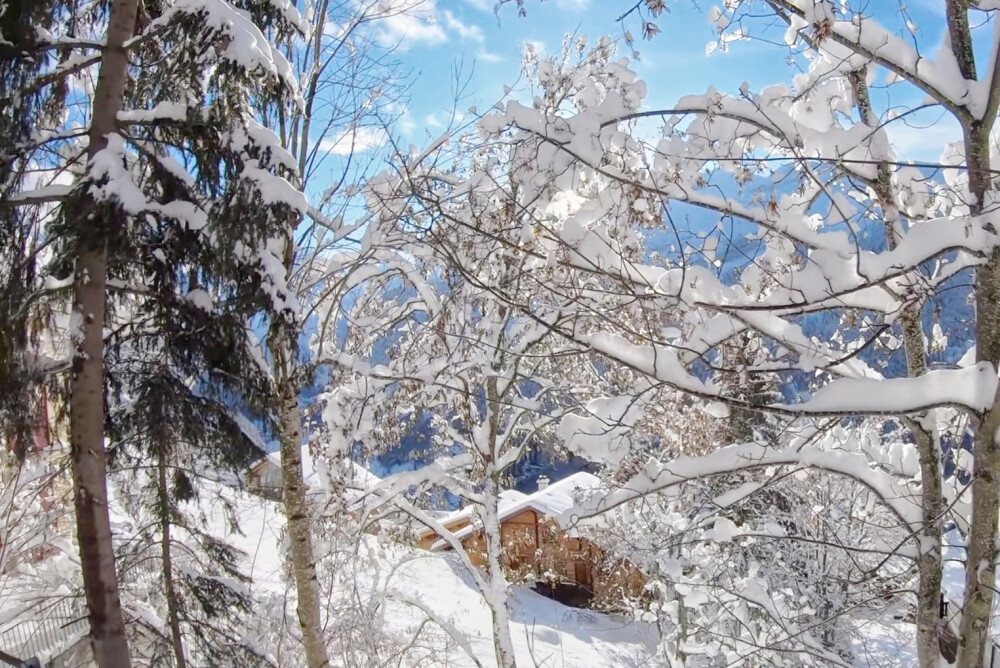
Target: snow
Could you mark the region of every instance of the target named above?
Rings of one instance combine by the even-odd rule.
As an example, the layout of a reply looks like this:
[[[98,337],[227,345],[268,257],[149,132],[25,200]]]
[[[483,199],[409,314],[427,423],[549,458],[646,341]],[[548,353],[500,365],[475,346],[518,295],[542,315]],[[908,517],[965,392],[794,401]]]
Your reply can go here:
[[[551,269],[541,283],[579,267],[599,278],[578,293],[580,304],[611,315],[613,326],[602,331],[540,294],[539,323],[574,322],[561,332],[592,352],[617,360],[654,386],[656,381],[699,399],[703,412],[722,420],[728,413],[719,387],[694,370],[736,334],[752,330],[774,344],[760,370],[809,374],[816,379],[812,396],[769,407],[794,418],[920,414],[935,435],[945,433],[943,413],[979,414],[994,406],[999,384],[995,364],[963,358],[957,368],[938,368],[915,378],[883,378],[847,330],[822,341],[801,324],[804,313],[864,309],[877,326],[896,327],[906,305],[929,303],[948,278],[986,261],[999,242],[994,215],[966,216],[968,198],[943,202],[920,168],[898,166],[887,132],[862,118],[844,75],[867,67],[869,85],[884,71],[919,87],[947,111],[980,119],[987,108],[991,71],[975,82],[965,80],[945,38],[936,56],[920,52],[915,42],[831,0],[786,0],[795,11],[783,39],[790,48],[813,28],[828,33],[814,40],[809,69],[787,84],[729,95],[713,89],[680,100],[661,140],[648,150],[626,128],[644,106],[646,87],[626,61],[607,57],[565,73],[555,61],[538,62],[539,87],[565,96],[565,106],[510,101],[478,123],[484,137],[510,145],[524,139],[534,162],[504,174],[538,210],[527,210],[515,246]],[[911,559],[922,545],[918,450],[893,431],[868,444],[825,437],[818,426],[809,438],[732,445],[698,457],[650,458],[643,468],[616,472],[629,480],[613,491],[589,473],[578,473],[529,495],[457,479],[460,458],[438,460],[424,470],[383,480],[352,461],[339,468],[302,447],[303,476],[316,506],[343,482],[352,512],[371,499],[380,511],[406,504],[397,494],[415,479],[446,480],[480,502],[490,527],[530,508],[558,521],[564,529],[575,531],[580,520],[679,485],[752,469],[822,469],[861,482],[918,540],[874,550]],[[380,536],[360,536],[351,548],[374,565],[355,582],[370,595],[388,630],[403,635],[428,621],[445,642],[434,663],[463,666],[493,663],[489,607],[510,612],[516,653],[522,665],[652,665],[656,634],[653,628],[622,618],[572,611],[517,586],[510,590],[509,606],[496,604],[507,593],[503,577],[491,577],[487,588],[463,555],[443,552],[482,528],[480,503],[426,521],[444,536],[428,554]],[[282,509],[268,501],[210,483],[199,504],[213,531],[245,549],[252,595],[284,601],[290,594]],[[675,201],[751,226],[764,248],[734,282],[720,269],[720,235],[712,232],[687,249],[718,267],[685,264],[685,259],[632,257],[619,219],[653,222]],[[176,0],[146,29],[150,32],[183,14],[214,33],[217,55],[273,84],[299,85],[291,64],[244,12],[225,0]],[[189,230],[205,229],[207,212],[196,203],[149,201],[139,182],[138,141],[113,133],[88,166],[93,196],[116,203],[128,214],[158,213]],[[632,396],[593,398],[579,411],[561,416],[557,434],[570,452],[616,467],[624,461],[643,408]],[[272,131],[250,119],[226,135],[230,148],[243,154],[241,177],[252,184],[261,204],[286,204],[300,215],[310,211],[308,198],[281,166],[293,170],[297,164]],[[739,176],[740,164],[764,156],[798,167],[799,189],[752,199],[709,182],[712,169]],[[911,625],[872,617],[853,644],[859,661],[876,665],[913,663]],[[244,259],[254,259],[278,311],[301,312],[288,283],[281,238],[240,245]],[[673,332],[649,336],[614,323],[614,291],[601,286],[605,279],[631,293]],[[409,262],[361,267],[350,279],[349,291],[391,268],[410,283],[434,316],[447,306]],[[167,100],[151,108],[120,112],[123,124],[185,119],[199,110]],[[707,542],[742,545],[755,540],[751,532],[722,514],[705,520]],[[948,536],[944,588],[952,600],[961,599],[965,576],[959,535]],[[441,178],[455,200],[491,193],[488,168],[463,183],[460,165]],[[884,252],[863,249],[857,223],[880,214],[897,234]],[[410,221],[413,202],[375,179],[370,192],[387,198],[370,213]],[[722,33],[712,50],[748,36],[734,15],[741,2],[730,0],[710,15]],[[780,618],[793,603],[753,582],[745,588],[747,599]],[[16,205],[64,198],[71,186],[53,183],[14,194]],[[360,359],[341,365],[376,384],[389,382],[391,374]],[[891,201],[872,207],[879,166],[892,165]],[[302,31],[310,29],[291,0],[267,0],[278,15]],[[758,490],[753,481],[714,496],[721,512]],[[505,471],[522,453],[491,444],[489,465]],[[961,493],[948,488],[949,511],[960,524],[970,513]],[[408,377],[415,382],[434,382],[445,362],[429,362]],[[321,560],[340,547],[320,524],[315,536]],[[274,452],[259,463],[269,481],[280,480],[281,456]],[[412,150],[408,168],[434,156],[451,135],[444,135],[422,153]],[[858,184],[843,192],[819,164],[837,168]],[[198,288],[185,296],[194,308],[214,308],[211,293]],[[161,156],[160,165],[182,180],[191,176],[175,156]],[[346,416],[330,394],[324,418],[330,423],[347,423]],[[933,324],[931,352],[944,352],[950,333]],[[487,421],[470,409],[472,439],[482,443]],[[157,626],[156,610],[139,602],[129,612]],[[91,64],[95,57],[74,54],[54,71]],[[116,496],[112,511],[115,530],[123,533],[127,519]],[[243,532],[234,531],[220,499],[235,505]],[[46,290],[66,288],[74,279],[47,277]],[[965,156],[958,148],[943,158],[949,167],[959,167]],[[971,454],[963,449],[955,457],[960,468],[972,469]],[[521,353],[539,340],[526,335],[510,352]],[[504,370],[493,376],[502,387],[518,382]],[[765,534],[783,536],[787,528],[772,521]],[[346,453],[349,433],[328,450]],[[980,9],[1000,10],[999,0],[981,0]],[[331,619],[342,609],[337,598],[328,600]],[[818,515],[831,509],[821,503],[805,505]],[[687,589],[688,602],[711,594]],[[906,220],[888,219],[894,203]],[[367,216],[354,229],[370,230]],[[0,614],[8,622],[16,608]]]
[[[67,288],[73,285],[74,281],[74,277],[71,273],[68,277],[62,279],[58,279],[54,276],[50,275],[44,277],[44,286],[47,291],[55,291]]]
[[[649,665],[656,634],[651,626],[597,613],[568,608],[522,587],[514,586],[509,604],[510,624],[518,666],[543,665],[568,666],[624,666],[628,658],[647,660],[637,665]],[[468,638],[473,654],[485,666],[494,665],[489,613],[482,598],[475,594],[454,558],[446,556],[421,559],[404,564],[399,570],[393,589],[435,611],[450,622],[456,630]],[[399,624],[405,620],[413,621],[421,616],[405,606],[397,604],[390,613],[390,624]],[[455,652],[445,660],[442,656],[439,665],[474,666],[468,658]]]
[[[33,189],[16,192],[6,197],[6,201],[12,203],[42,201],[63,199],[69,196],[72,191],[72,186],[61,184],[51,184]]]
[[[872,668],[893,667],[906,668],[917,665],[915,627],[912,623],[901,622],[900,619],[869,615],[864,617],[859,616],[857,622],[857,634],[852,640],[851,646],[855,659],[855,666]],[[902,610],[897,616],[902,618]]]
[[[257,71],[267,76],[280,78],[292,91],[297,90],[298,81],[290,64],[278,48],[274,47],[250,17],[224,0],[177,0],[170,9],[166,11],[147,28],[147,32],[159,25],[169,23],[176,14],[188,14],[197,16],[207,28],[228,36],[222,55],[226,59],[250,72]]]
[[[308,445],[303,445],[301,453],[302,463],[302,480],[311,492],[318,492],[329,487],[329,472],[324,464],[316,461],[311,452]],[[369,492],[383,480],[368,469],[352,460],[347,460],[347,465],[343,479],[347,486],[349,491],[362,492]],[[265,457],[250,467],[250,471],[262,473],[265,477],[276,476],[277,484],[281,485],[281,452],[276,451],[267,453]],[[261,466],[271,468],[266,472],[261,470]]]
[[[974,411],[982,412],[992,406],[996,396],[998,381],[996,369],[987,361],[969,367],[952,370],[946,369],[934,370],[916,378],[868,379],[847,378],[836,380],[822,387],[807,401],[797,404],[779,404],[775,407],[811,415],[852,412],[862,414],[899,414],[947,405],[964,406]]]
[[[570,451],[588,460],[618,465],[630,451],[632,428],[642,414],[642,404],[632,397],[614,397],[591,400],[587,405],[583,415],[569,414],[563,417],[559,424],[558,433]]]
[[[966,583],[965,558],[965,539],[958,530],[953,529],[944,535],[943,559],[942,592],[948,603],[952,628],[957,632],[961,617],[962,602],[964,597]],[[991,635],[995,642],[1000,642],[1000,602],[995,597],[991,625]],[[996,583],[1000,588],[1000,573],[997,573]]]
[[[431,511],[427,514],[445,527],[454,526],[461,521],[474,518],[477,510],[477,505],[472,504],[458,510],[439,512]],[[522,501],[527,495],[517,490],[502,490],[498,496],[498,512],[502,515],[507,507]],[[417,529],[417,536],[421,537],[434,533],[434,529],[427,526],[422,526]]]
[[[346,486],[346,491],[352,502],[360,500],[364,495],[375,489],[382,480],[368,469],[352,460],[348,460],[342,479]],[[303,481],[311,494],[318,494],[329,488],[331,474],[324,462],[317,462],[311,453],[309,445],[302,445],[300,454],[303,473]],[[281,453],[276,451],[267,454],[263,459],[252,465],[250,471],[280,487],[281,481]]]
[[[602,494],[603,484],[599,478],[587,472],[577,472],[530,495],[525,495],[513,490],[506,490],[499,495],[498,520],[502,522],[517,515],[526,510],[531,509],[556,520],[563,528],[572,528],[583,512],[582,502],[596,495]],[[459,540],[481,530],[481,523],[474,523],[454,533],[454,537]],[[445,540],[439,540],[432,545],[432,550],[448,549],[449,545]],[[462,511],[462,517],[472,517],[474,505]],[[454,515],[441,520],[442,524],[453,522],[458,517]]]
[[[198,288],[188,292],[185,299],[197,308],[207,312],[211,312],[214,304],[211,294],[205,289]]]
[[[706,533],[706,538],[718,542],[730,542],[740,534],[738,527],[733,521],[725,517],[717,517],[711,530]]]
[[[392,543],[374,536],[362,535],[359,552],[379,555],[384,579],[357,581],[362,588],[377,587],[385,608],[385,632],[407,633],[426,619],[428,612],[438,617],[442,625],[461,637],[477,661],[487,668],[494,666],[490,617],[484,598],[478,594],[464,568],[454,554],[436,554]],[[520,586],[511,587],[509,607],[514,646],[519,666],[607,666],[650,665],[656,639],[654,626],[621,618],[567,607]],[[205,503],[212,528],[247,553],[251,593],[285,596],[288,592],[282,546],[284,519],[280,505],[220,486],[216,492],[234,504],[241,533],[233,532],[224,513]],[[442,649],[436,649],[434,665],[470,668],[476,664],[445,629],[436,632]]]
[[[147,200],[144,193],[136,184],[128,170],[126,143],[123,137],[116,133],[110,133],[106,136],[107,146],[96,153],[90,161],[91,178],[100,185],[91,185],[90,193],[99,201],[115,201],[129,214],[138,214],[150,208],[151,204]]]
[[[119,121],[123,123],[147,123],[161,120],[178,121],[183,121],[187,118],[188,106],[179,102],[169,101],[164,101],[159,103],[152,108],[147,110],[132,110],[120,111],[117,116]]]
[[[378,606],[378,633],[405,639],[417,629],[424,629],[421,641],[409,649],[410,665],[423,655],[425,664],[461,668],[494,665],[490,613],[458,554],[427,552],[394,542],[389,537],[361,534],[356,545],[336,545],[351,555],[352,564],[366,563],[353,574],[350,591],[323,589],[323,608],[335,620],[351,602],[339,597],[360,596],[363,601]],[[517,666],[585,666],[617,668],[658,665],[656,625],[621,616],[569,608],[517,584],[508,589],[508,610]],[[284,514],[281,505],[224,485],[207,482],[199,498],[197,512],[205,516],[210,534],[226,540],[242,552],[240,567],[251,577],[246,586],[263,623],[278,623],[268,614],[279,614],[283,606],[289,624],[294,618],[294,589],[288,579]],[[899,613],[866,618],[861,614],[852,643],[856,666],[913,666],[913,625],[900,620],[905,611],[901,605]],[[503,493],[509,513],[528,503],[554,512],[573,508],[575,492],[594,488],[599,481],[588,474],[576,474],[532,495]],[[721,542],[735,539],[740,530],[729,519],[719,518],[707,537]],[[15,601],[6,600],[0,615],[7,623],[20,617]],[[952,567],[944,582],[947,592],[961,585],[961,570]],[[113,487],[111,494],[116,531],[125,531],[117,510],[120,496]],[[159,623],[154,611],[140,604],[130,611]],[[768,592],[758,591],[756,596],[771,605]],[[358,471],[369,483],[377,480]]]
[[[702,456],[681,456],[663,462],[650,458],[643,469],[618,488],[603,494],[593,494],[577,507],[581,517],[594,517],[645,495],[686,483],[691,480],[762,467],[793,464],[816,468],[852,478],[870,488],[890,510],[915,532],[919,530],[921,519],[918,499],[904,488],[893,475],[874,467],[867,456],[861,453],[835,449],[823,449],[826,440],[834,441],[838,435],[830,434],[811,445],[793,443],[785,448],[771,448],[752,443],[734,445],[721,448]]]

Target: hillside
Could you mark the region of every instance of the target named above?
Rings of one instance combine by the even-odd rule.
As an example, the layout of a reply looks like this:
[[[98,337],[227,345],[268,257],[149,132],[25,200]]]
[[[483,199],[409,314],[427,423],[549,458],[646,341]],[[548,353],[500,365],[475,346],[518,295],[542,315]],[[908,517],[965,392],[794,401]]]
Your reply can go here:
[[[382,600],[380,632],[386,636],[386,643],[405,643],[407,638],[420,638],[406,653],[404,665],[465,666],[492,666],[492,637],[489,612],[481,596],[473,588],[455,555],[434,554],[370,535],[363,535],[356,546],[356,592],[348,587],[338,591],[343,600],[353,596]],[[524,586],[513,587],[511,602],[512,630],[520,666],[614,666],[647,665],[656,640],[654,627],[616,617],[570,608],[539,595]],[[210,514],[215,528],[246,552],[248,572],[252,577],[255,596],[263,600],[287,593],[280,538],[285,523],[279,504],[222,487],[218,494],[227,496],[236,506],[242,536],[229,531],[222,513]],[[344,609],[345,601],[333,596],[328,609]]]
[[[410,644],[402,664],[459,668],[494,665],[489,610],[456,557],[449,553],[432,553],[402,545],[388,538],[364,535],[352,550],[357,557],[353,571],[357,590],[346,586],[328,600],[329,610],[350,608],[349,598],[382,602],[376,627],[387,646],[395,647]],[[571,608],[539,595],[523,584],[510,588],[511,629],[519,666],[541,666],[559,668],[670,665],[655,655],[657,636],[656,626],[618,616]],[[284,520],[279,504],[221,486],[217,491],[235,505],[242,536],[227,529],[226,518],[206,507],[215,529],[245,551],[255,597],[263,601],[287,595],[289,585],[285,581],[281,542]],[[853,648],[857,666],[912,666],[912,625],[890,619],[859,619]]]
[[[334,665],[350,668],[361,665],[357,656],[379,655],[384,666],[446,666],[452,668],[492,668],[494,664],[490,612],[455,554],[421,551],[385,536],[362,535],[355,542],[330,540],[319,561],[343,569],[335,579],[320,567],[328,622],[337,643],[330,655]],[[204,515],[208,531],[216,538],[230,543],[240,551],[241,570],[251,578],[245,587],[254,607],[243,632],[265,657],[282,665],[290,665],[284,651],[294,618],[293,588],[286,573],[283,540],[285,521],[279,504],[227,486],[209,483],[191,510]],[[656,655],[658,635],[655,625],[626,617],[568,607],[535,593],[526,585],[514,585],[510,591],[511,628],[518,666],[571,667],[626,667],[670,665],[665,657]],[[39,580],[65,582],[59,590],[48,591],[48,597],[68,595],[79,575],[64,554],[57,554],[21,575],[11,574],[4,584],[5,594],[0,609],[0,650],[17,651],[23,647],[10,645],[27,637],[32,654],[54,659],[86,632],[86,625],[77,623],[50,642],[47,635],[57,625],[24,623],[21,610],[37,601]],[[901,667],[913,665],[912,624],[884,618],[854,620],[857,633],[852,645],[856,666]],[[126,610],[154,628],[166,629],[152,601],[141,600],[141,585],[126,585]],[[116,502],[115,525],[124,534],[131,524],[126,512]]]

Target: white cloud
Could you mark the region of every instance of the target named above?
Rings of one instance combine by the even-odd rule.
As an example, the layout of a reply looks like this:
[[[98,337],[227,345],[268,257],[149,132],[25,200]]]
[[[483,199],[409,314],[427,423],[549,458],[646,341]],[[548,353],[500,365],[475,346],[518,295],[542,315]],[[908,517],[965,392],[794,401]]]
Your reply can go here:
[[[482,12],[487,12],[491,14],[495,14],[497,9],[498,0],[462,0],[468,5]],[[574,11],[586,9],[590,4],[590,0],[555,0],[555,4],[558,8]],[[511,9],[511,15],[516,17],[516,9]],[[503,9],[500,10],[502,15]]]
[[[476,59],[486,62],[500,62],[504,59],[501,55],[484,50],[486,49],[482,49],[476,53]]]
[[[449,10],[443,12],[445,24],[449,30],[453,31],[459,35],[462,39],[468,39],[481,44],[485,39],[482,29],[478,26],[464,23]]]
[[[416,122],[413,118],[408,108],[404,108],[403,112],[400,117],[398,123],[398,127],[403,134],[407,136],[411,135],[416,128]]]
[[[434,45],[446,42],[448,37],[445,31],[437,21],[434,3],[427,0],[390,0],[382,4],[385,14],[379,21],[379,39],[384,44],[392,46],[410,46],[415,44]]]
[[[494,13],[497,4],[497,0],[464,0],[465,3],[480,11],[485,12]]]
[[[526,40],[522,45],[522,51],[526,51],[530,50],[537,54],[542,55],[547,53],[547,48],[545,43],[540,40]]]
[[[481,45],[476,54],[476,59],[486,62],[499,62],[504,59],[498,54],[486,50],[485,45],[485,36],[481,27],[474,24],[468,24],[464,22],[449,10],[443,11],[444,23],[448,30],[458,35],[461,39],[471,41]]]
[[[335,137],[321,139],[319,143],[319,150],[334,155],[349,155],[364,152],[379,147],[387,141],[388,137],[385,131],[379,128],[362,127],[346,131]]]
[[[925,11],[943,17],[945,16],[945,3],[942,3],[937,0],[915,0],[915,4]]]
[[[383,17],[379,19],[379,40],[386,45],[407,48],[413,46],[435,46],[448,42],[451,36],[483,46],[485,42],[485,36],[482,28],[474,23],[467,23],[452,11],[447,9],[439,12],[436,3],[432,0],[389,0],[381,5]],[[480,48],[483,60],[494,61],[499,57]]]

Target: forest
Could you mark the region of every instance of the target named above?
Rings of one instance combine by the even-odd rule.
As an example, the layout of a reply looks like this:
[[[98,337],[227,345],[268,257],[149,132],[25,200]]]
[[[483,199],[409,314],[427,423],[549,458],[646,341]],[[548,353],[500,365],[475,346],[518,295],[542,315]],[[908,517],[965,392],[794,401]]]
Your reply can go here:
[[[394,667],[1000,667],[1000,126],[1000,0],[667,0],[0,0],[0,667]]]

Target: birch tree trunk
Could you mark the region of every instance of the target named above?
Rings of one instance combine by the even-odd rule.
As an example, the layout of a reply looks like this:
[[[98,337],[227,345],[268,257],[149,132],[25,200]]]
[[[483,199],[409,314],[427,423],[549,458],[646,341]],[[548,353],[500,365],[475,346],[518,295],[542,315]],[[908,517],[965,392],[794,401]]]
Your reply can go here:
[[[997,442],[997,431],[1000,426],[1000,397],[995,397],[993,405],[979,421],[975,434],[973,479],[971,484],[972,510],[969,534],[967,538],[966,585],[959,636],[959,651],[957,665],[961,668],[982,668],[984,661],[995,591],[998,526],[998,509],[1000,505],[1000,449]],[[962,121],[969,186],[972,199],[969,203],[971,214],[981,214],[988,194],[992,190],[990,157],[988,139],[1000,105],[1000,43],[995,39],[993,58],[994,62],[987,105],[980,121],[969,114],[958,120]],[[987,262],[979,266],[976,273],[976,327],[977,361],[986,361],[996,367],[1000,359],[1000,247],[993,250]],[[946,13],[952,52],[966,81],[976,81],[977,76],[966,0],[948,0]]]
[[[996,397],[992,406],[980,420],[975,433],[973,479],[971,484],[972,510],[969,534],[967,538],[966,587],[962,610],[958,664],[959,668],[982,668],[988,637],[995,589],[998,528],[998,509],[1000,505],[1000,449],[997,442],[997,432],[1000,427],[1000,397]],[[988,261],[976,270],[976,311],[977,361],[987,361],[996,366],[1000,358],[1000,249],[993,249]],[[971,205],[972,213],[981,213],[983,200],[989,188],[988,172],[990,165],[987,141],[989,130],[983,123],[972,121],[965,128],[965,143],[971,193],[976,199]]]
[[[498,668],[516,668],[507,604],[507,584],[502,561],[504,548],[498,510],[499,498],[500,474],[496,467],[499,454],[498,450],[500,426],[500,400],[496,377],[486,379],[486,405],[488,428],[486,443],[476,443],[485,462],[483,497],[484,512],[483,523],[483,533],[486,545],[487,570],[486,597],[491,613],[495,654]]]
[[[941,478],[939,443],[918,419],[910,419],[905,421],[916,443],[921,474],[921,499],[922,529],[917,539],[918,555],[918,583],[916,619],[918,660],[921,668],[937,668],[939,661],[937,634],[942,580],[942,531],[941,518],[944,507]],[[890,251],[897,247],[902,233],[900,215],[895,196],[891,166],[881,155],[875,180],[869,182],[882,211],[887,246]],[[905,307],[900,319],[907,362],[907,372],[910,377],[922,376],[927,370],[925,337],[921,316],[922,302],[913,302]],[[851,72],[849,76],[861,120],[874,132],[884,133],[880,121],[872,108],[866,78],[866,70]]]
[[[94,202],[84,188],[74,211],[68,212],[78,231],[79,245],[75,269],[73,315],[78,328],[73,334],[75,346],[70,387],[70,439],[76,521],[85,593],[89,612],[90,638],[96,663],[103,668],[127,668],[131,665],[119,595],[108,506],[107,477],[107,459],[104,442],[104,375],[103,332],[106,308],[106,280],[108,256],[106,235],[119,221],[101,220]],[[94,96],[87,157],[92,158],[107,145],[107,135],[115,130],[127,76],[127,55],[124,43],[132,37],[139,0],[115,0],[111,7],[107,37]]]
[[[484,537],[486,545],[487,569],[487,603],[491,613],[495,654],[498,668],[516,668],[515,657],[510,629],[507,602],[507,584],[502,563],[502,533],[498,516],[498,476],[495,470],[488,470],[483,492],[484,508]]]
[[[309,668],[325,668],[330,665],[324,639],[317,574],[311,534],[312,523],[307,502],[301,459],[302,428],[299,405],[303,380],[298,347],[298,328],[288,321],[272,326],[269,341],[274,362],[275,380],[279,392],[283,499],[291,547],[292,568],[297,592],[297,616]],[[281,141],[297,159],[299,187],[305,189],[309,151],[309,128],[316,99],[324,32],[327,18],[328,0],[321,0],[313,15],[312,42],[306,47],[313,52],[312,70],[308,72],[308,85],[304,95],[305,106],[300,116],[297,109],[288,116],[279,119]],[[294,214],[289,217],[283,252],[283,263],[287,280],[291,280],[295,266],[295,235],[302,218]]]
[[[318,583],[311,533],[311,521],[302,469],[301,452],[302,431],[299,406],[301,375],[299,371],[296,329],[286,322],[272,324],[269,342],[274,361],[275,378],[280,398],[280,445],[284,507],[291,547],[292,568],[297,594],[297,614],[308,667],[313,668],[325,668],[330,665],[324,639]],[[292,253],[292,238],[290,233],[286,240],[286,269],[290,272]]]

